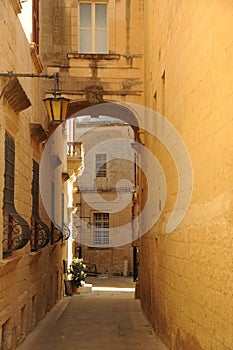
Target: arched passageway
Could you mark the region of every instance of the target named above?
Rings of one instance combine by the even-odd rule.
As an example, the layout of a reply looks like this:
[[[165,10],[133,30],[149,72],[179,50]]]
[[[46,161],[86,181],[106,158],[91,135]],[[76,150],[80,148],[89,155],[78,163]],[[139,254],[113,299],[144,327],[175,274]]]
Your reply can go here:
[[[134,220],[137,211],[136,194],[137,171],[135,157],[135,151],[132,146],[135,140],[139,140],[139,123],[133,111],[128,107],[118,103],[103,103],[95,105],[89,105],[85,102],[72,102],[69,108],[69,119],[67,123],[72,126],[69,136],[74,143],[82,144],[83,165],[74,187],[75,188],[73,201],[74,207],[72,218],[72,227],[75,244],[74,253],[75,257],[83,258],[89,271],[96,274],[101,273],[106,273],[130,275],[136,279],[137,261],[135,257],[136,247],[133,243],[137,235]],[[96,174],[96,166],[101,160],[100,172]],[[82,123],[78,121],[86,116],[90,119]],[[101,117],[106,119],[104,123]],[[120,184],[121,180],[125,182]]]
[[[133,128],[135,135],[135,140],[140,141],[139,137],[138,132],[140,126],[139,121],[134,111],[130,110],[130,104],[126,104],[115,102],[110,102],[104,101],[101,103],[95,104],[91,104],[87,101],[78,101],[70,103],[67,115],[69,119],[74,118],[80,117],[85,115],[89,115],[94,118],[100,116],[100,115],[104,116],[108,116],[114,118],[119,119],[128,124]]]

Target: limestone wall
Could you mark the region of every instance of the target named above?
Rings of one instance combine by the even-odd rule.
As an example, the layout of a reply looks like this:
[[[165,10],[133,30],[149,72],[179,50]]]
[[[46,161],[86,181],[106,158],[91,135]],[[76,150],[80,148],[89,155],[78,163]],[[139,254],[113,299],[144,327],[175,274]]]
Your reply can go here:
[[[30,253],[26,247],[22,250],[15,252],[12,257],[0,261],[0,277],[1,285],[0,298],[1,332],[0,331],[2,349],[13,349],[23,341],[28,333],[31,332],[36,325],[57,302],[63,294],[63,289],[62,266],[60,262],[62,261],[62,250],[58,244],[53,246],[49,246],[38,252]]]
[[[125,261],[127,261],[127,266],[126,275],[132,275],[133,269],[132,262],[133,258],[133,254],[131,245],[127,245],[119,247],[106,250],[101,250],[89,249],[86,247],[84,247],[83,252],[83,258],[92,274],[94,271],[92,265],[96,265],[97,273],[100,274],[104,274],[123,275],[124,271]]]
[[[158,157],[165,171],[168,189],[166,205],[160,218],[156,225],[141,241],[141,256],[140,279],[142,307],[149,317],[157,333],[170,349],[206,349],[233,350],[233,306],[232,289],[233,285],[232,264],[233,225],[232,206],[232,177],[233,165],[232,142],[233,127],[232,110],[233,105],[232,92],[232,55],[233,45],[231,35],[233,28],[232,16],[233,10],[232,1],[155,1],[145,0],[145,82],[145,104],[159,112],[177,128],[189,151],[193,165],[194,179],[192,200],[184,219],[175,231],[169,234],[165,234],[165,225],[173,209],[178,191],[178,177],[174,163],[165,147],[150,137],[145,138],[147,145]]]
[[[139,103],[143,104],[143,35],[137,35],[142,32],[143,20],[143,0],[137,0],[132,1],[126,0],[112,0],[106,1],[107,7],[108,35],[108,52],[104,54],[90,54],[80,53],[79,46],[79,5],[80,1],[74,1],[66,0],[61,2],[52,0],[41,0],[40,3],[41,8],[40,49],[42,61],[49,74],[56,70],[60,72],[60,87],[64,94],[71,98],[71,103],[81,103],[85,101],[89,103],[96,103],[104,101],[118,101]],[[85,108],[85,104],[80,106],[69,110],[71,114],[78,110]],[[51,90],[52,86],[47,81],[46,88],[48,92]]]
[[[39,162],[43,148],[39,141],[32,136],[32,124],[36,122],[40,124],[40,130],[48,130],[48,120],[41,99],[41,83],[39,79],[25,78],[18,78],[18,82],[14,86],[14,96],[9,91],[7,99],[4,89],[9,82],[9,78],[0,76],[0,91],[2,95],[0,101],[0,205],[1,211],[0,222],[0,346],[2,350],[12,350],[24,340],[26,336],[63,295],[63,278],[62,259],[66,259],[66,242],[49,245],[37,252],[31,252],[30,239],[24,248],[12,252],[10,256],[3,258],[2,242],[3,238],[3,215],[2,211],[3,205],[5,161],[5,136],[6,132],[14,138],[15,144],[15,173],[14,202],[16,210],[26,221],[31,229],[32,200],[31,196],[33,172],[32,174],[33,159]],[[38,66],[39,61],[26,39],[17,15],[20,10],[20,2],[16,0],[9,0],[0,2],[0,17],[1,41],[0,60],[1,74],[11,70],[15,73],[40,73]],[[40,203],[40,212],[43,220],[50,226],[50,221]],[[20,111],[16,109],[26,100],[30,101],[31,106]]]

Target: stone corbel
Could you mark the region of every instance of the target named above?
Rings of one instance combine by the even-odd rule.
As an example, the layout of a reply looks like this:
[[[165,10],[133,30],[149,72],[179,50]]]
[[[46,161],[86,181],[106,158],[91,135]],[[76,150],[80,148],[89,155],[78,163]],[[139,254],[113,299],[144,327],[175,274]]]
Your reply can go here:
[[[48,133],[45,131],[40,123],[30,122],[30,130],[31,136],[34,141],[38,143],[40,143],[47,140],[48,138]]]
[[[86,100],[91,104],[97,104],[103,102],[103,87],[101,86],[93,85],[95,86],[90,86],[85,89],[86,95]]]
[[[31,103],[26,94],[19,81],[16,77],[10,77],[8,81],[4,87],[3,88],[0,94],[0,99],[3,95],[5,97],[12,108],[16,113],[18,113],[25,109],[26,109],[31,106]]]

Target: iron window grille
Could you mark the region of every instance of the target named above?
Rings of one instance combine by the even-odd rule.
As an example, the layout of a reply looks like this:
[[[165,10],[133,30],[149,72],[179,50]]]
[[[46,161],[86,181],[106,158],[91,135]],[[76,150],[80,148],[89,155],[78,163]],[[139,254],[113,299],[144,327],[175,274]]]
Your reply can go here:
[[[30,238],[30,229],[28,224],[24,218],[18,214],[15,208],[14,201],[14,187],[15,159],[15,141],[11,136],[6,133],[5,136],[5,163],[4,186],[4,191],[3,218],[4,216],[3,225],[3,256],[5,257],[11,254],[15,250],[23,248],[26,245]]]
[[[107,155],[105,154],[96,154],[96,177],[107,177]]]
[[[56,227],[52,221],[51,224],[51,244],[57,243],[59,240],[63,240],[61,241],[67,240],[70,236],[70,231],[69,227],[65,224],[63,224],[62,228]]]
[[[55,211],[54,213],[55,205],[55,184],[53,181],[51,184],[51,220],[52,218],[51,225],[51,244],[53,244],[59,241],[60,240],[67,240],[70,236],[70,229],[64,222],[65,201],[64,193],[62,193],[62,206],[61,211],[62,219],[62,223],[61,227],[56,224],[54,224],[55,220]]]
[[[63,240],[63,238],[62,229],[56,226],[55,226],[53,222],[51,222],[51,244],[57,243],[59,240]]]
[[[63,240],[68,240],[68,238],[69,238],[71,233],[69,227],[65,224],[63,224],[63,231],[62,229],[63,236]]]
[[[109,245],[109,213],[94,213],[94,245],[98,247],[103,246],[105,246]]]
[[[50,241],[51,234],[49,229],[47,225],[40,219],[39,212],[39,164],[35,161],[33,159],[33,169],[32,192],[32,206],[31,229],[31,249],[32,251],[36,251],[41,248],[42,248],[47,245]]]

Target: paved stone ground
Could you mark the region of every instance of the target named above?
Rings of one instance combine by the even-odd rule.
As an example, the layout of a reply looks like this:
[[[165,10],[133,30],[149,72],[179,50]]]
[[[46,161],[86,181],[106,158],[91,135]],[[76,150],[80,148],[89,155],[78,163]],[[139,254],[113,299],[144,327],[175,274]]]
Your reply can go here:
[[[94,288],[91,294],[79,294],[69,297],[65,297],[48,313],[46,317],[35,329],[20,346],[17,350],[63,350],[67,349],[72,350],[154,350],[166,350],[167,348],[156,338],[150,325],[141,311],[139,301],[134,299],[133,285],[132,278],[118,277],[109,277],[101,276],[99,277],[88,277],[86,283],[92,283]]]

